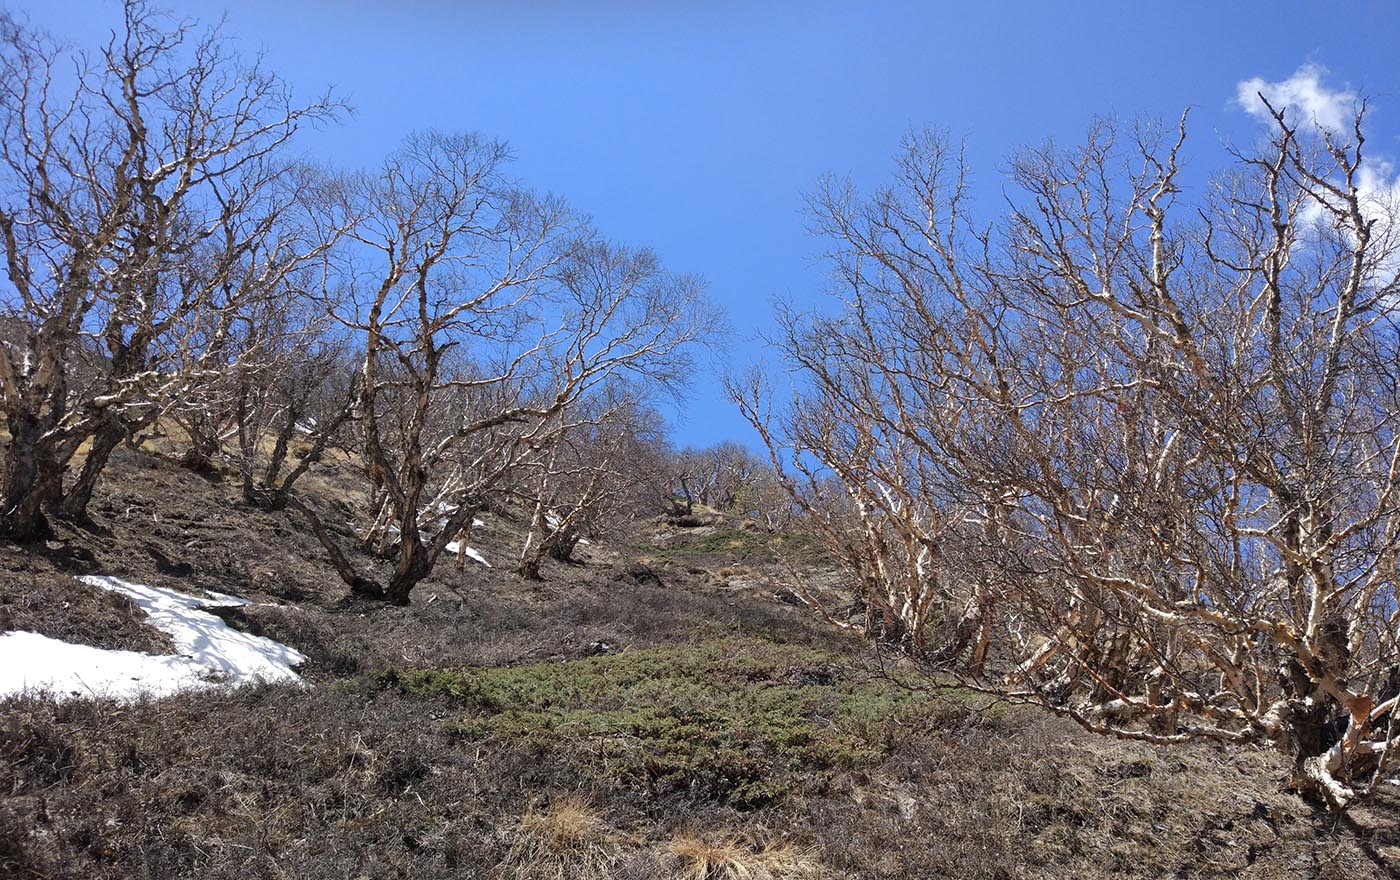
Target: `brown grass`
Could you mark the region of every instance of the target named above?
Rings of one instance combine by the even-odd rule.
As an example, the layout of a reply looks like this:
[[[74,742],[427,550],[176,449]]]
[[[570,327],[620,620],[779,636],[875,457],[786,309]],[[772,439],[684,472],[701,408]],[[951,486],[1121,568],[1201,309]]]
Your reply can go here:
[[[567,795],[557,799],[543,810],[533,803],[517,827],[522,835],[534,839],[553,851],[562,852],[595,846],[607,841],[606,827],[596,809],[592,807],[586,799],[578,795]]]
[[[804,880],[826,876],[819,861],[811,851],[783,842],[750,842],[738,833],[708,834],[685,832],[674,837],[663,847],[673,863],[676,880]]]
[[[172,654],[173,648],[167,636],[146,622],[146,613],[125,596],[86,585],[76,579],[74,567],[70,564],[67,570],[41,556],[0,545],[0,633],[11,630],[33,632],[67,642],[114,650],[126,650],[157,654]]]
[[[612,877],[618,860],[621,838],[603,820],[599,811],[580,795],[571,794],[557,798],[547,806],[532,803],[513,831],[511,848],[495,871],[495,876],[525,880],[583,880]]]

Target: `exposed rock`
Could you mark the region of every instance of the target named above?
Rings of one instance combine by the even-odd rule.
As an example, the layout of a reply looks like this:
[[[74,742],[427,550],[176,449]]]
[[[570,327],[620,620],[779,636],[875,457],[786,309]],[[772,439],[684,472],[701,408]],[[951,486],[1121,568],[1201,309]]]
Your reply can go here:
[[[662,579],[653,569],[642,563],[634,561],[625,565],[615,579],[624,582],[639,586],[659,587],[664,586]]]
[[[781,603],[796,607],[802,607],[806,604],[798,594],[790,588],[784,587],[773,592],[773,598],[777,601]]]

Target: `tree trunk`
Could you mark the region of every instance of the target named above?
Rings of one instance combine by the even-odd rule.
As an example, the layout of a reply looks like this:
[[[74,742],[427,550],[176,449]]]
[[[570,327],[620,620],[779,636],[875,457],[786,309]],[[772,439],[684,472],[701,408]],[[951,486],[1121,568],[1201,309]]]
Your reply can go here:
[[[985,672],[989,647],[991,642],[991,631],[989,623],[985,620],[980,624],[977,636],[968,665],[968,673],[975,678],[981,678]]]
[[[570,531],[563,534],[554,541],[549,550],[549,555],[554,559],[561,562],[570,563],[575,561],[573,554],[580,540],[580,536]]]
[[[303,502],[290,492],[277,492],[279,498],[302,513],[322,547],[326,550],[337,573],[350,588],[353,595],[374,599],[385,599],[385,593],[378,583],[362,576],[357,572],[336,543],[318,516]]]
[[[411,590],[430,572],[429,555],[415,529],[404,533],[400,538],[399,561],[382,597],[391,604],[400,605],[409,605]]]
[[[106,422],[92,438],[91,447],[80,473],[63,498],[60,507],[62,515],[67,519],[79,521],[87,520],[87,512],[98,478],[107,465],[113,452],[127,434],[120,426],[112,422]]]
[[[1346,729],[1340,714],[1344,711],[1313,679],[1296,659],[1289,659],[1280,669],[1280,685],[1286,699],[1282,730],[1286,732],[1276,740],[1276,746],[1293,757],[1292,787],[1305,798],[1335,810],[1343,809],[1351,795],[1346,789],[1348,767],[1344,766],[1346,756],[1340,747]]]
[[[547,540],[549,532],[547,525],[547,508],[543,501],[536,503],[529,530],[521,554],[518,572],[524,579],[532,581],[542,581],[540,568],[543,557],[548,550]]]
[[[465,523],[458,531],[455,539],[458,546],[455,563],[455,571],[460,572],[465,571],[465,563],[467,556],[466,551],[470,543],[473,519],[469,517]]]
[[[26,414],[12,414],[8,420],[11,437],[6,456],[4,494],[0,504],[0,528],[9,539],[21,542],[41,539],[51,533],[42,509],[61,489],[61,471],[52,458],[51,452],[41,441],[43,431],[37,421]]]
[[[1328,767],[1324,756],[1328,751],[1328,714],[1326,700],[1309,705],[1300,700],[1289,701],[1290,740],[1287,744],[1293,758],[1292,787],[1306,799],[1335,808],[1337,799],[1328,783],[1336,783],[1332,773],[1334,768]]]
[[[191,432],[191,441],[190,445],[181,456],[180,464],[184,467],[197,473],[211,474],[215,469],[214,464],[214,458],[220,451],[220,445],[216,437],[205,435],[193,436],[197,432]]]

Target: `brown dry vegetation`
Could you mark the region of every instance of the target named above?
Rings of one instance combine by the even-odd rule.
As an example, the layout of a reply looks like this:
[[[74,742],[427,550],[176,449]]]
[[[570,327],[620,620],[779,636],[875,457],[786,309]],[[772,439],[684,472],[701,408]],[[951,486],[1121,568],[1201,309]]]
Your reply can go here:
[[[66,580],[71,574],[97,571],[180,589],[211,588],[277,604],[224,612],[233,624],[280,639],[307,653],[310,688],[270,687],[192,694],[146,704],[18,699],[0,705],[0,876],[29,878],[222,877],[762,878],[1095,877],[1383,877],[1400,875],[1400,803],[1389,793],[1335,821],[1281,790],[1282,761],[1265,751],[1150,747],[1095,738],[1062,721],[949,692],[909,694],[883,678],[862,647],[770,598],[760,554],[735,530],[642,529],[633,547],[596,548],[585,565],[549,564],[544,583],[528,586],[506,571],[519,532],[494,516],[472,541],[498,568],[441,566],[404,608],[350,600],[293,514],[256,511],[238,504],[236,479],[191,474],[158,455],[122,450],[96,500],[91,528],[64,531],[44,549],[0,548],[0,625],[108,647],[160,649],[131,608]],[[330,512],[340,500],[327,488],[319,502]],[[631,565],[641,556],[661,582]]]
[[[141,651],[149,653],[170,653],[169,639],[160,631],[144,623],[146,614],[125,596],[82,584],[64,569],[75,561],[62,554],[63,547],[58,547],[57,562],[36,552],[0,554],[0,633],[10,630],[35,632],[55,639],[107,649]]]

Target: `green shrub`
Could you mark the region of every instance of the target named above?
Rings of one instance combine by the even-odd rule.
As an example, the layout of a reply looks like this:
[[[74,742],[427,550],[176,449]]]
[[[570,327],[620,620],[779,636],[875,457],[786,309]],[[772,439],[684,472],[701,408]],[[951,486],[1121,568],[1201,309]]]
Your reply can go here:
[[[820,650],[744,637],[727,637],[686,645],[511,667],[483,667],[446,671],[408,669],[382,674],[379,684],[417,695],[450,699],[463,705],[464,717],[451,723],[452,731],[467,739],[536,750],[583,749],[602,758],[620,782],[654,792],[686,791],[741,807],[759,806],[781,797],[783,771],[850,769],[876,762],[892,749],[914,719],[959,708],[878,677],[844,672],[838,658]]]

